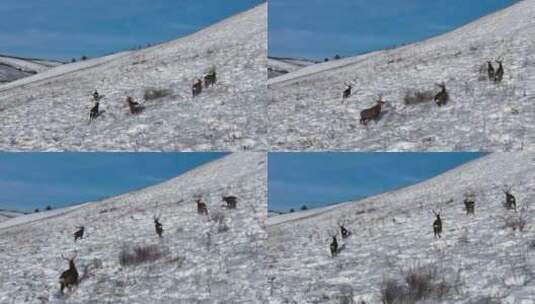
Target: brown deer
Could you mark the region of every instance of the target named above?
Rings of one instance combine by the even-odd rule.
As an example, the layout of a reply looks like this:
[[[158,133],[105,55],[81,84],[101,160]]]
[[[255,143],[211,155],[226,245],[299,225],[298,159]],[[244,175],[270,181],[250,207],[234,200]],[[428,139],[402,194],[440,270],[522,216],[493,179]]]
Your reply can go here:
[[[344,220],[340,222],[339,220],[338,225],[340,228],[341,235],[343,239],[347,238],[348,237],[352,234],[344,225],[345,225],[347,221],[345,220]]]
[[[153,216],[154,223],[155,227],[155,230],[158,236],[161,238],[164,230],[163,227],[163,225],[159,222],[160,216],[156,217],[157,216]]]
[[[445,83],[441,83],[439,84],[435,84],[441,88],[441,91],[435,95],[434,99],[435,103],[439,106],[445,105],[448,101],[449,99],[449,95],[446,89],[446,87]]]
[[[237,197],[235,196],[222,196],[222,200],[228,205],[225,206],[229,209],[235,209],[237,205]]]
[[[202,202],[200,198],[196,200],[197,206],[197,213],[201,215],[208,215],[208,210],[207,205],[203,202]]]
[[[381,108],[385,103],[386,102],[382,100],[382,97],[380,97],[375,106],[372,107],[361,111],[360,115],[361,119],[360,118],[360,123],[366,126],[369,120],[373,120],[377,121],[378,120],[381,113]]]
[[[506,196],[506,199],[504,203],[504,207],[509,210],[513,210],[516,211],[517,209],[516,199],[514,195],[511,193],[512,187],[513,186],[506,186],[504,190],[503,191]]]
[[[94,120],[95,119],[100,115],[99,108],[99,101],[96,101],[94,107],[91,108],[90,113],[90,121]]]
[[[491,61],[488,61],[487,64],[487,71],[489,79],[489,80],[494,81],[495,79],[495,70],[493,66]]]
[[[140,103],[134,101],[132,97],[128,96],[126,99],[127,102],[130,110],[130,113],[135,115],[141,113],[144,109],[144,107],[139,104]]]
[[[193,84],[192,87],[192,96],[195,97],[199,95],[202,91],[202,81],[200,79],[196,79]]]
[[[496,83],[500,83],[502,81],[504,74],[504,69],[502,64],[502,60],[496,60],[496,61],[499,65],[497,70],[496,71],[494,80]]]
[[[351,84],[347,84],[346,82],[345,86],[346,84],[346,88],[343,92],[342,95],[342,99],[344,100],[350,97],[351,96],[352,86]]]
[[[75,231],[74,236],[75,243],[78,239],[83,239],[84,233],[84,226],[79,226],[77,231]]]
[[[204,75],[204,86],[207,88],[216,84],[217,78],[215,69],[212,69],[210,72]]]
[[[336,235],[330,237],[332,237],[332,242],[330,244],[330,248],[331,256],[334,257],[338,254],[338,243],[336,237]]]
[[[469,198],[465,198],[464,201],[465,208],[466,214],[467,215],[474,215],[475,213],[475,202],[473,199]]]
[[[437,238],[441,238],[442,228],[442,221],[440,217],[440,212],[438,213],[433,210],[433,213],[436,217],[435,222],[434,220],[433,225],[434,237]]]
[[[62,295],[65,287],[66,287],[70,290],[71,290],[73,285],[77,286],[79,282],[79,275],[76,267],[74,261],[77,255],[77,253],[75,250],[75,255],[71,258],[65,258],[62,254],[61,256],[65,261],[66,259],[69,263],[69,269],[61,273],[60,280],[59,279],[60,285],[60,292]]]

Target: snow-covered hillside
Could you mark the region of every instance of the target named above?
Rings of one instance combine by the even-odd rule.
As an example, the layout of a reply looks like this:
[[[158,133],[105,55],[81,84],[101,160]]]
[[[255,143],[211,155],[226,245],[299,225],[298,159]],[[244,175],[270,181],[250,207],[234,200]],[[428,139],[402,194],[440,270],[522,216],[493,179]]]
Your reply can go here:
[[[7,210],[1,210],[0,208],[0,223],[14,218],[20,216],[24,214],[18,212]]]
[[[278,77],[278,76],[293,72],[305,67],[312,65],[317,63],[310,60],[304,59],[284,58],[272,57],[268,57],[268,78]]]
[[[425,281],[423,293],[434,293],[418,303],[535,303],[535,210],[532,203],[535,198],[535,155],[517,152],[492,154],[471,162],[424,182],[392,192],[353,202],[269,218],[267,224],[269,255],[269,290],[272,303],[381,303],[381,290],[390,285],[390,294],[401,295],[408,290],[406,280],[411,269],[418,274],[426,273],[425,269],[435,271]],[[506,210],[502,205],[506,198],[502,191],[505,184],[512,185],[512,192],[516,197],[518,211]],[[442,238],[434,239],[432,225],[435,219],[432,209],[441,212],[443,229]],[[465,193],[475,193],[475,215],[466,215],[463,202]],[[331,236],[337,232],[339,246],[345,248],[335,257],[331,257],[330,250]],[[354,234],[342,240],[338,224],[344,224]],[[526,221],[522,232],[511,228],[522,220]],[[391,288],[397,284],[385,285],[386,282],[397,282],[399,289]]]
[[[242,153],[232,154],[202,166],[164,183],[101,201],[87,203],[79,206],[23,216],[0,225],[0,303],[217,303],[266,303],[265,272],[263,267],[266,235],[264,228],[267,213],[266,202],[266,166],[265,153]],[[70,292],[66,290],[63,296],[59,294],[59,275],[68,268],[68,263],[61,259],[61,254],[72,256],[76,250],[78,254],[75,263],[81,278],[79,285]],[[161,256],[155,260],[137,265],[121,266],[120,253],[141,246],[152,246]],[[222,195],[235,195],[238,199],[236,209],[223,208]],[[201,195],[208,208],[208,216],[198,214],[194,197]],[[73,234],[77,225],[85,225],[85,238],[74,243]],[[156,235],[153,217],[159,215],[164,231],[161,239]]]
[[[0,55],[0,84],[13,81],[22,78],[39,73],[43,72],[53,67],[63,64],[62,62],[56,61],[45,60],[37,59],[23,58],[12,56]]]
[[[109,56],[61,66],[36,75],[0,86],[0,150],[131,150],[180,151],[265,149],[267,145],[266,86],[267,3],[245,12],[229,18],[189,36],[138,51],[120,53]],[[217,72],[217,84],[203,91],[201,95],[193,99],[191,87],[194,79],[201,77],[213,67]],[[106,111],[89,125],[89,113],[94,104],[90,96],[95,89],[104,96],[100,103],[100,110]],[[146,108],[140,115],[131,115],[126,100],[126,96],[131,96]],[[155,89],[162,97],[144,99],[145,91]]]
[[[274,150],[359,150],[419,151],[432,150],[448,151],[461,150],[506,151],[515,150],[535,150],[535,112],[533,108],[535,97],[535,0],[524,0],[449,33],[424,41],[395,49],[379,51],[355,57],[314,65],[269,80],[270,104],[268,108],[270,126],[269,142]],[[372,122],[366,127],[359,123],[361,110],[373,106],[381,94],[387,102],[383,115],[377,123]],[[495,84],[487,79],[486,61],[503,58],[505,72],[502,83]],[[451,99],[446,106],[438,107],[431,98],[440,90],[435,84],[445,82]],[[417,104],[405,105],[404,98],[418,92],[432,96]],[[354,82],[353,95],[342,104],[342,93],[346,83]]]

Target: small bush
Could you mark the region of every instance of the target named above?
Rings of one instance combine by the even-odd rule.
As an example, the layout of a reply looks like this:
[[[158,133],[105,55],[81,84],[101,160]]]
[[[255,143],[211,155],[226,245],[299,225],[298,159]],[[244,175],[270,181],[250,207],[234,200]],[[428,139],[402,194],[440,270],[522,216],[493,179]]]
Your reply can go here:
[[[514,216],[509,216],[504,219],[505,221],[504,228],[510,228],[514,231],[519,230],[517,231],[523,232],[526,224],[526,219],[521,215],[516,215]]]
[[[165,255],[163,251],[159,247],[155,245],[149,245],[147,246],[137,246],[131,249],[123,248],[119,255],[119,261],[121,266],[133,266],[138,265],[144,263],[156,261]]]
[[[440,279],[438,275],[438,269],[433,265],[428,265],[409,268],[406,272],[403,273],[403,280],[397,280],[391,279],[384,281],[381,289],[381,295],[382,303],[386,304],[401,303],[413,304],[423,299],[432,298],[437,299],[441,299],[449,293],[452,287],[445,279]]]
[[[434,97],[434,93],[431,91],[427,91],[409,90],[405,95],[403,100],[405,105],[413,105],[422,103],[432,101]]]
[[[171,90],[167,89],[161,89],[151,88],[146,88],[148,89],[145,89],[144,95],[143,97],[145,101],[158,99],[163,97],[171,95]]]
[[[396,280],[391,279],[384,282],[381,288],[381,300],[383,304],[392,304],[397,303],[405,297],[405,287]]]
[[[211,216],[212,221],[213,221],[219,224],[223,223],[225,219],[225,215],[221,212],[213,212]]]

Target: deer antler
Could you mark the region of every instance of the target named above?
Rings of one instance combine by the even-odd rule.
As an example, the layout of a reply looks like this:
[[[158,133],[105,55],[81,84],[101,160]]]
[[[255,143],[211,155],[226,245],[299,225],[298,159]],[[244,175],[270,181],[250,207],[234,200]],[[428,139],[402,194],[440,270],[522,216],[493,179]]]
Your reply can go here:
[[[62,253],[61,255],[62,259],[63,259],[68,261],[73,260],[77,257],[78,252],[75,250],[74,252],[74,256],[71,258],[66,258]]]

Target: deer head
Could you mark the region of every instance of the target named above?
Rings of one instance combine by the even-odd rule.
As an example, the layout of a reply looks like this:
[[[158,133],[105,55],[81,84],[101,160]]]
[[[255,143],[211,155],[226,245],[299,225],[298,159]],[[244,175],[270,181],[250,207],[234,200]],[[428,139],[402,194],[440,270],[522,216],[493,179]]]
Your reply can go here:
[[[69,268],[72,269],[76,269],[74,262],[75,258],[76,258],[78,253],[77,252],[76,250],[74,253],[74,256],[70,258],[65,257],[62,253],[61,256],[61,258],[69,262]]]

